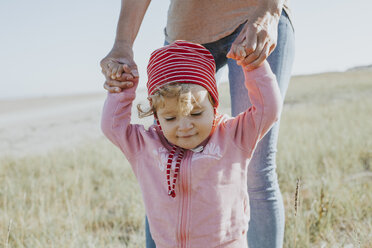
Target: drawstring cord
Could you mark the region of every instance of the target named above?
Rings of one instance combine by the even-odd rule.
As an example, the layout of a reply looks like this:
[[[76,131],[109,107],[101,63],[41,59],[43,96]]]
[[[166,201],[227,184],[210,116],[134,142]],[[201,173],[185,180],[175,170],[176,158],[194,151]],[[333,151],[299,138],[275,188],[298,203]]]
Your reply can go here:
[[[171,175],[170,170],[171,172],[171,167],[174,156],[177,149],[177,145],[173,145],[172,149],[169,155],[168,156],[166,174],[167,183],[168,187],[168,195],[174,198],[176,197],[175,190],[177,179],[180,169],[181,160],[182,160],[184,154],[184,150],[181,148],[176,160],[176,164],[172,182],[172,185],[171,182]],[[162,131],[160,123],[156,115],[155,114],[155,119],[160,131]]]
[[[172,183],[171,185],[171,176],[170,174],[173,158],[177,149],[177,146],[174,145],[168,157],[166,174],[168,189],[168,195],[174,198],[176,197],[175,190],[176,183],[177,179],[180,169],[181,160],[182,160],[184,154],[184,150],[182,149],[180,149],[180,151],[177,157],[174,173]]]

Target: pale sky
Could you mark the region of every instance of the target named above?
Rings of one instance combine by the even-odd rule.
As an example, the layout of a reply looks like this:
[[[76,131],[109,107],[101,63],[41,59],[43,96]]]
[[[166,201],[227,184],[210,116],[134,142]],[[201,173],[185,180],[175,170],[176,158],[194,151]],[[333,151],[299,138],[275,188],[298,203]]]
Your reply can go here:
[[[50,0],[36,0],[32,1],[20,0],[0,0],[0,71],[1,75],[0,88],[0,99],[87,93],[101,92],[104,78],[100,71],[99,62],[111,49],[115,35],[116,26],[120,8],[120,0],[66,0],[62,1]],[[372,1],[362,0],[297,1],[291,0],[291,6],[293,10],[296,40],[296,56],[293,74],[307,74],[330,71],[342,71],[355,66],[372,64],[372,34],[371,30],[372,22]],[[140,74],[140,85],[144,87],[146,80],[145,69],[151,52],[162,45],[164,39],[163,32],[169,0],[154,0],[150,5],[134,47],[135,59],[138,65]],[[226,78],[222,74],[221,81]]]

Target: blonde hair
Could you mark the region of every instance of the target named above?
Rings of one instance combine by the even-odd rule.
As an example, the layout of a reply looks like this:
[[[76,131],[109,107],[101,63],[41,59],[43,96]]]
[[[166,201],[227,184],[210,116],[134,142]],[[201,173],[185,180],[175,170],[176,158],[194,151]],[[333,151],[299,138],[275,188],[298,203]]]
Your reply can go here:
[[[165,85],[157,90],[153,95],[149,96],[149,101],[151,102],[151,106],[147,110],[143,110],[140,103],[137,106],[138,114],[139,118],[148,117],[146,116],[156,115],[156,109],[165,107],[165,98],[171,98],[176,97],[178,104],[178,110],[184,115],[188,115],[192,111],[193,107],[193,103],[198,104],[197,99],[194,98],[191,92],[195,84],[185,83],[171,83],[166,85]],[[208,92],[208,96],[210,103],[211,101],[212,106],[215,106],[214,100]]]

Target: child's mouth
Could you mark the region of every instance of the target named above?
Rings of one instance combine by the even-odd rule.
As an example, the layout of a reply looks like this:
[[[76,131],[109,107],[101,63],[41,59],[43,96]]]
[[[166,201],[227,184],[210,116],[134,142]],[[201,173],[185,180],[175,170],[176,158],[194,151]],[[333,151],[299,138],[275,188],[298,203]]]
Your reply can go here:
[[[177,136],[180,138],[189,138],[195,135],[185,135],[183,136]]]

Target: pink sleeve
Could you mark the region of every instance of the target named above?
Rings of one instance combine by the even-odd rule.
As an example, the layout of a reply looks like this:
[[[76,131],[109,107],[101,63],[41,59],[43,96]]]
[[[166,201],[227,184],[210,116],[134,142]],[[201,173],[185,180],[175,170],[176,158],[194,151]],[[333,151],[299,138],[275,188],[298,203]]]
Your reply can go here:
[[[140,151],[144,142],[143,137],[141,134],[140,129],[144,130],[143,125],[136,125],[130,124],[132,103],[135,97],[135,87],[124,91],[120,93],[108,93],[103,109],[102,116],[101,124],[101,128],[106,137],[113,143],[121,149],[129,161],[133,157]]]
[[[245,85],[248,90],[248,93],[252,106],[244,112],[243,112],[236,117],[227,121],[226,126],[229,132],[232,136],[233,142],[239,147],[244,150],[253,151],[259,141],[279,118],[282,107],[282,100],[275,75],[272,72],[269,64],[265,61],[260,67],[252,71],[244,71],[245,77]]]

